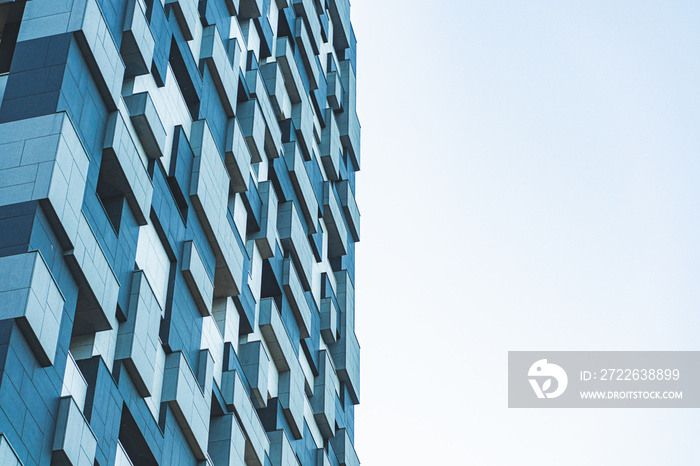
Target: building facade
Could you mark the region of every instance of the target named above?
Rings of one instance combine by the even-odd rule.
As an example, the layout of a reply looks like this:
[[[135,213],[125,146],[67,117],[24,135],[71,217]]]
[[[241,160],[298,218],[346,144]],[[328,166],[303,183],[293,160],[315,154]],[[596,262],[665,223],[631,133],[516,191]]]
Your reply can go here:
[[[360,167],[360,127],[355,107],[356,44],[348,0],[0,0],[0,465],[77,465],[81,466],[202,465],[360,465],[354,447],[354,406],[359,403],[359,346],[354,329],[355,244],[360,238],[359,212],[355,199],[355,173]]]

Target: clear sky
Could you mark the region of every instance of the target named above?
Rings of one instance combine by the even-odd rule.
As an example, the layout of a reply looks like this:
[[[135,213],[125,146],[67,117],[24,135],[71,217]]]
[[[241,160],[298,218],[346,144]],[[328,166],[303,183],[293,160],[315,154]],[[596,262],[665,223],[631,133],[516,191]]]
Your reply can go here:
[[[364,466],[405,465],[700,465],[700,410],[516,410],[507,408],[507,351],[512,350],[700,350],[700,2],[660,1],[352,0],[352,16],[358,40],[358,109],[362,126],[362,164],[357,195],[362,215],[362,240],[357,249],[357,331],[362,349],[362,403],[356,410],[356,447]]]

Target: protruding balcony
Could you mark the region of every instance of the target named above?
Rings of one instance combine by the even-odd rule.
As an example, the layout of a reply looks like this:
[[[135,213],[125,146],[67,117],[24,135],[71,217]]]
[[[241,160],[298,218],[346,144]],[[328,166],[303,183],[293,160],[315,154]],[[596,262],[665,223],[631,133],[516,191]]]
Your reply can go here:
[[[269,441],[258,415],[245,389],[242,381],[237,371],[224,371],[222,378],[222,394],[228,409],[233,410],[236,414],[246,435],[245,450],[245,463],[263,466],[265,463],[265,455],[269,453],[270,447]]]
[[[213,282],[195,245],[194,241],[185,241],[183,247],[182,271],[191,293],[200,312],[203,317],[211,315],[212,311],[212,303],[214,287]]]
[[[240,4],[239,8],[238,15],[240,19],[252,19],[257,18],[261,16],[263,12],[263,0],[240,0]]]
[[[308,29],[309,33],[309,38],[312,49],[312,54],[318,55],[319,51],[319,47],[323,42],[321,25],[317,11],[315,6],[313,0],[291,0],[295,13],[298,18],[303,18]]]
[[[299,103],[295,103],[292,108],[292,118],[296,132],[296,136],[304,155],[304,159],[308,161],[312,159],[312,147],[314,139],[314,123],[313,112],[309,97],[304,97]]]
[[[40,364],[46,367],[53,364],[57,348],[60,326],[65,299],[51,273],[40,252],[36,251],[0,258],[0,315],[4,319],[15,319]]]
[[[295,39],[298,51],[304,64],[309,82],[309,86],[312,91],[318,88],[318,86],[320,75],[320,71],[316,65],[315,60],[315,56],[308,30],[302,17],[297,17],[295,24]]]
[[[96,0],[75,0],[64,2],[57,2],[53,0],[27,1],[18,38],[18,42],[57,35],[73,31],[87,61],[96,72],[92,72],[109,111],[117,110],[124,76],[125,66],[111,34],[106,34],[108,26]]]
[[[238,104],[237,115],[238,122],[248,145],[252,158],[252,163],[257,163],[261,162],[264,151],[266,124],[259,103],[255,98]]]
[[[85,215],[81,212],[75,243],[75,248],[64,253],[67,264],[79,284],[80,290],[80,297],[73,328],[73,334],[82,335],[115,328],[117,324],[115,313],[120,285]]]
[[[47,200],[49,218],[64,247],[71,248],[76,240],[86,182],[89,163],[89,158],[68,115],[64,112],[55,114],[4,123],[0,124],[0,150],[4,161],[0,174],[3,183],[0,187],[0,206],[36,200]]]
[[[218,93],[226,114],[230,117],[234,116],[237,104],[238,84],[237,74],[233,71],[238,68],[238,63],[231,63],[226,50],[215,25],[204,28],[200,53],[200,71],[203,67],[203,63],[208,66],[215,84]]]
[[[259,324],[261,333],[270,351],[270,356],[279,372],[284,372],[289,371],[296,356],[292,344],[273,298],[263,298],[260,303],[260,309]]]
[[[187,41],[193,40],[196,34],[197,28],[201,28],[198,9],[197,8],[198,4],[189,0],[165,0],[165,4],[166,8],[171,8],[174,12],[183,35],[183,38]]]
[[[260,230],[249,236],[249,239],[254,239],[261,255],[263,259],[267,259],[273,256],[278,241],[277,230],[278,201],[271,181],[260,182],[258,188],[262,204],[260,220]]]
[[[276,430],[267,434],[270,440],[270,460],[273,466],[298,466],[296,455],[284,430]]]
[[[72,396],[81,412],[85,412],[85,405],[88,388],[88,384],[76,362],[70,350],[66,359],[66,365],[63,380],[63,384],[61,392],[61,397]]]
[[[340,201],[350,233],[354,241],[357,242],[360,240],[360,214],[351,185],[347,180],[339,182],[336,186]]]
[[[52,464],[68,464],[74,466],[94,466],[97,439],[90,426],[72,397],[68,396],[60,399],[52,450]]]
[[[102,166],[106,172],[112,174],[111,182],[119,186],[120,190],[125,193],[125,197],[138,223],[142,226],[147,224],[154,187],[123,118],[119,112],[113,112],[110,116],[108,121],[104,140]]]
[[[334,382],[335,372],[330,356],[327,351],[321,350],[319,356],[319,374],[315,381],[315,389],[314,394],[310,401],[312,406],[316,422],[324,438],[332,438],[335,434],[335,403],[337,396],[337,377]]]
[[[337,257],[347,254],[348,247],[347,242],[348,236],[345,221],[338,202],[335,189],[332,182],[329,181],[324,183],[323,218],[329,233],[329,257]]]
[[[209,442],[208,451],[213,462],[217,466],[235,466],[245,464],[245,451],[246,437],[241,427],[234,414],[228,414],[221,416],[215,416],[211,418]]]
[[[338,315],[339,313],[335,299],[331,297],[322,298],[321,305],[321,334],[327,345],[335,343],[339,337],[339,319]]]
[[[175,352],[167,355],[163,381],[162,402],[168,404],[172,411],[190,446],[198,459],[205,460],[208,440],[211,394],[213,378],[208,378],[204,391],[200,386],[195,375],[181,352]]]
[[[330,460],[327,451],[323,448],[317,449],[316,462],[317,460],[316,465],[319,466],[332,466],[333,464]],[[333,451],[331,446],[330,448],[329,446],[329,451]]]
[[[145,16],[144,4],[138,0],[128,0],[126,14],[124,21],[123,32],[121,46],[121,54],[126,66],[125,76],[130,77],[142,75],[149,73],[154,51],[155,41]]]
[[[236,296],[241,293],[243,274],[243,252],[238,243],[227,215],[230,179],[221,156],[206,121],[200,120],[192,124],[191,146],[195,156],[190,189],[190,197],[197,215],[216,254],[216,269],[214,283],[215,297]]]
[[[158,337],[161,315],[161,308],[143,271],[139,270],[133,273],[127,321],[119,326],[115,359],[122,360],[141,396],[146,397],[153,395],[152,390],[156,373],[156,364],[157,346],[161,344]]]
[[[163,156],[165,150],[166,132],[153,102],[148,92],[142,92],[125,97],[124,100],[128,108],[131,120],[141,143],[146,153],[149,158],[158,158]]]
[[[279,205],[277,220],[278,232],[283,246],[286,251],[290,253],[299,273],[299,277],[305,291],[310,290],[312,267],[314,260],[313,254],[303,227],[298,213],[292,201],[288,201]]]
[[[292,104],[285,86],[285,81],[281,67],[278,62],[271,62],[260,66],[260,70],[269,94],[270,100],[275,117],[279,120],[291,118],[291,108]]]
[[[285,293],[292,309],[299,327],[300,334],[300,338],[309,338],[311,330],[311,310],[306,300],[303,288],[292,261],[289,258],[284,260],[282,284]]]
[[[284,77],[284,81],[292,104],[299,103],[304,92],[304,87],[303,82],[294,58],[294,51],[288,37],[278,37],[276,44],[276,58],[282,71]]]
[[[340,466],[360,466],[360,462],[356,452],[355,451],[354,446],[346,430],[347,429],[339,429],[334,438],[330,441],[338,459]]]
[[[354,329],[354,288],[347,271],[342,271],[335,274],[337,290],[337,298],[340,308],[340,337],[337,342],[328,346],[330,352],[334,362],[339,379],[345,383],[349,396],[354,404],[358,404],[360,399],[360,347]]]
[[[350,0],[330,0],[330,7],[331,19],[333,23],[333,39],[334,47],[338,50],[342,50],[349,47],[352,35],[352,26],[350,20]]]
[[[328,346],[333,357],[339,379],[345,383],[351,398],[354,404],[358,404],[360,397],[359,392],[360,372],[359,351],[360,347],[356,336],[354,330],[346,328],[341,331],[341,337],[337,343]]]
[[[233,118],[229,120],[226,134],[225,161],[226,167],[231,180],[231,188],[236,193],[248,191],[251,173],[251,154],[246,140],[240,127],[238,119]]]
[[[342,154],[342,150],[340,142],[340,134],[335,115],[332,108],[325,109],[326,115],[326,125],[322,132],[320,149],[321,157],[323,164],[324,170],[328,179],[335,181],[339,179],[340,163],[340,159]]]
[[[294,435],[295,439],[301,439],[303,434],[305,394],[304,389],[304,375],[298,359],[293,360],[289,371],[281,373],[279,379],[279,402],[283,409],[286,418]]]
[[[340,61],[341,80],[343,84],[344,91],[344,99],[343,103],[344,111],[338,115],[338,124],[342,145],[347,150],[355,172],[360,169],[360,151],[361,147],[360,134],[360,124],[356,110],[356,79],[354,70],[350,60]]]
[[[330,108],[336,112],[343,111],[343,100],[344,94],[339,74],[337,71],[327,73],[327,98]]]
[[[258,340],[246,343],[240,345],[239,354],[239,359],[247,380],[251,389],[251,396],[257,408],[264,408],[267,404],[268,378],[270,359],[261,341]]]
[[[289,174],[290,179],[293,185],[308,227],[309,234],[316,233],[316,221],[318,217],[318,201],[314,192],[299,146],[294,142],[284,143],[284,158]]]

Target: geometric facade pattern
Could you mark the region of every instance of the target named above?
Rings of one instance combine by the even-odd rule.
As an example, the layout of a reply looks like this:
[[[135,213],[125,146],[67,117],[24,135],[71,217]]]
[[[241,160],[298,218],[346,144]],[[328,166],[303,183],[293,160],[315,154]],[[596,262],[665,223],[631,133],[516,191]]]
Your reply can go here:
[[[356,43],[347,0],[0,0],[0,465],[100,465],[206,465],[359,466],[354,446],[354,406],[360,402],[359,346],[354,327],[355,244],[360,238],[360,215],[355,199],[355,173],[360,167],[360,126],[356,111]]]

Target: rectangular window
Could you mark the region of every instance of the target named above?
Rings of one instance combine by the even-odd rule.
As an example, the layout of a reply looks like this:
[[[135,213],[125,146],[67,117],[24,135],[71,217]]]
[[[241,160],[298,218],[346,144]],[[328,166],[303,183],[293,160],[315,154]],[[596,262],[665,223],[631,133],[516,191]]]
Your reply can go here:
[[[5,74],[9,72],[15,48],[21,21],[24,9],[24,2],[15,2],[8,4],[0,5],[0,75]]]

